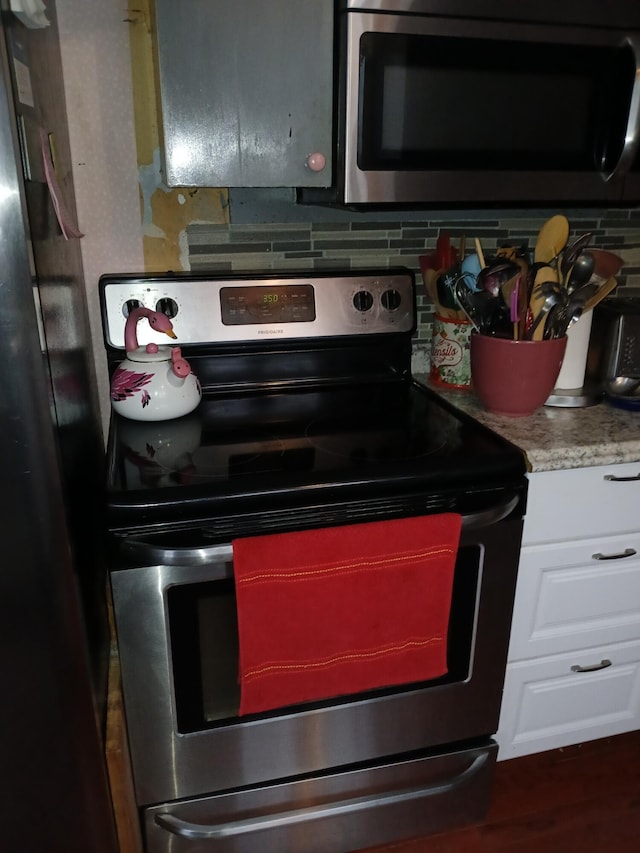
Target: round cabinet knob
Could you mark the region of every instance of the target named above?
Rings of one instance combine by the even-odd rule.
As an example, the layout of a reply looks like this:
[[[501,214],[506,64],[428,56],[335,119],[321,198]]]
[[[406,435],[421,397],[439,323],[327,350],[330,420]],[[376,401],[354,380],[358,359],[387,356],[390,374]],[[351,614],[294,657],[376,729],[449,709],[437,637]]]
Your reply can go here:
[[[312,172],[320,172],[324,170],[326,165],[326,158],[321,152],[315,152],[308,155],[306,159],[306,165]]]
[[[373,304],[373,297],[371,293],[364,290],[362,290],[355,293],[353,300],[354,307],[359,311],[364,312],[369,310]]]
[[[392,311],[397,309],[401,303],[401,294],[396,290],[390,289],[383,292],[381,299],[382,305],[388,310]]]
[[[156,304],[156,311],[165,315],[170,319],[175,317],[178,312],[178,304],[171,298],[166,297],[160,299]]]

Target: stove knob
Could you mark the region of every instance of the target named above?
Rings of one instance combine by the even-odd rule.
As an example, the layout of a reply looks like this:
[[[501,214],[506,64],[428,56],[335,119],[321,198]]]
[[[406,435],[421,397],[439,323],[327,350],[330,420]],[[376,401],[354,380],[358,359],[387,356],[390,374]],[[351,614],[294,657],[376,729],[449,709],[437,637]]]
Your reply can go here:
[[[396,290],[390,289],[382,292],[381,299],[382,305],[388,310],[392,311],[397,310],[401,303],[401,294]]]
[[[361,290],[356,292],[353,298],[353,305],[358,311],[365,312],[371,309],[373,302],[373,297],[371,293],[365,290]]]
[[[169,318],[174,318],[178,312],[178,305],[172,298],[160,298],[156,304],[156,311],[163,314]]]
[[[131,312],[138,308],[142,307],[142,303],[136,299],[129,299],[124,303],[122,308],[122,312],[125,318],[127,318]]]

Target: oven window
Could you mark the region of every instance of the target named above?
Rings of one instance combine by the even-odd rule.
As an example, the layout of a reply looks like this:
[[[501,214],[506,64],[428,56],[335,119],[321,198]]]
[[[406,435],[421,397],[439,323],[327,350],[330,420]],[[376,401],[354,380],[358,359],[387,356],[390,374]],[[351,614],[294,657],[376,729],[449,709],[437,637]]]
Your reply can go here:
[[[239,704],[238,665],[238,637],[234,586],[232,578],[220,581],[174,586],[167,590],[170,642],[178,729],[181,733],[236,723]],[[442,678],[429,682],[430,685],[466,680],[470,675],[482,553],[480,546],[460,548],[456,564],[448,640],[448,674]],[[400,690],[415,690],[425,685],[410,684],[405,688],[394,687],[372,692],[366,695],[383,695]],[[312,706],[316,707],[350,701],[354,696],[344,696]],[[264,716],[273,716],[277,711]]]
[[[441,170],[464,169],[600,171],[613,166],[620,156],[635,71],[630,51],[611,47],[468,38],[367,32],[360,39],[360,85],[358,163],[361,170]]]

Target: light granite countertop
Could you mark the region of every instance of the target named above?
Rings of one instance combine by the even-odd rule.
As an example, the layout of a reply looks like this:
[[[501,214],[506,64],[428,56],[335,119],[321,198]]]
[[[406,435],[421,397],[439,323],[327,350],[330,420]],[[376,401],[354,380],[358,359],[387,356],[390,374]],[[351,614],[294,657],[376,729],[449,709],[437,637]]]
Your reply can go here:
[[[603,401],[593,406],[582,408],[543,407],[531,416],[513,418],[488,413],[470,391],[444,391],[429,383],[427,374],[416,374],[415,379],[433,390],[455,407],[470,415],[520,448],[525,454],[530,472],[557,470],[640,461],[640,411],[632,412],[616,408]]]

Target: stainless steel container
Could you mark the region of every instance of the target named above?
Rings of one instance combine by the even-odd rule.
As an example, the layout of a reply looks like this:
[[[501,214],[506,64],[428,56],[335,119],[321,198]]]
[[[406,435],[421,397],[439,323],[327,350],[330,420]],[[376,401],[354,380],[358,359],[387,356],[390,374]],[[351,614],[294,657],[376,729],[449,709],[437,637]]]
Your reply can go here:
[[[613,381],[624,377],[640,379],[640,298],[617,297],[607,299],[595,308],[587,364],[587,376],[599,385],[605,391],[611,390]]]

